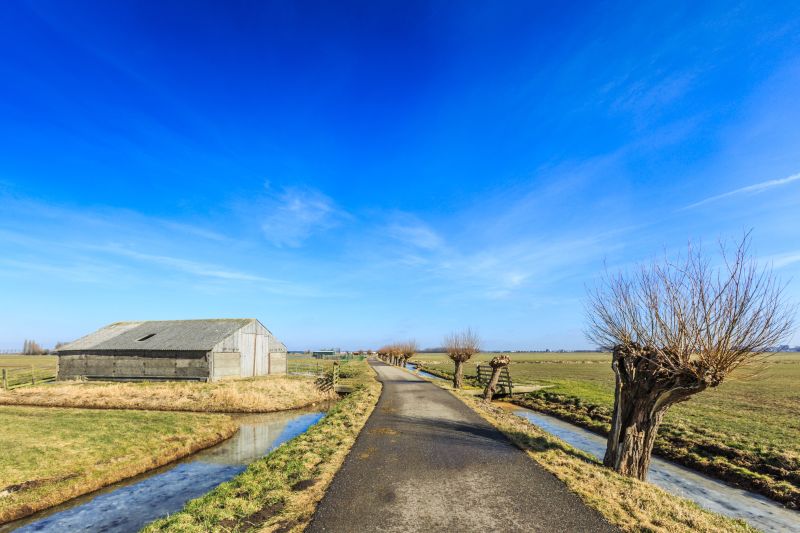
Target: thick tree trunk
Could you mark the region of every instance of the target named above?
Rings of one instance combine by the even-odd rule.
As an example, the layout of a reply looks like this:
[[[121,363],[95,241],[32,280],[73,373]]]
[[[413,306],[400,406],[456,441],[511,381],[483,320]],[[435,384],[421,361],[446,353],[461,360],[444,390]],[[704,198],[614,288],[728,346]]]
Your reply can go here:
[[[642,480],[646,479],[651,459],[652,450],[656,436],[666,408],[654,410],[654,402],[652,398],[639,399],[631,398],[626,394],[618,392],[615,402],[611,431],[609,435],[604,461],[604,465],[612,468],[621,474]]]
[[[454,388],[458,389],[462,388],[463,382],[463,362],[456,360],[455,363],[455,368],[453,380]]]
[[[616,376],[615,399],[611,427],[603,463],[621,474],[645,480],[649,468],[653,446],[661,422],[669,406],[687,399],[692,395],[705,389],[709,384],[689,372],[682,373],[668,370],[657,364],[657,357],[650,351],[634,346],[617,346],[613,352],[612,367]]]
[[[501,373],[502,367],[496,367],[498,368],[493,368],[489,383],[487,385],[484,391],[483,397],[485,401],[491,401],[496,389]]]

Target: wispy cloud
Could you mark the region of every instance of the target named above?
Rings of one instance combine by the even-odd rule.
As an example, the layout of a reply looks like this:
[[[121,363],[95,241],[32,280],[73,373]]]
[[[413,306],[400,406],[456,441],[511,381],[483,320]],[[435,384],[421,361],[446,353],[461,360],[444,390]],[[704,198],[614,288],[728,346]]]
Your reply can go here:
[[[168,267],[193,275],[224,280],[266,282],[274,283],[278,281],[249,273],[226,269],[220,266],[179,258],[161,255],[156,255],[138,252],[114,246],[100,247],[92,246],[96,250],[113,253],[134,259]]]
[[[390,237],[399,241],[417,248],[428,250],[433,250],[441,247],[444,243],[442,237],[434,230],[429,226],[414,216],[406,214],[402,214],[396,216],[394,221],[386,228],[386,232]]]
[[[2,258],[0,262],[0,272],[17,276],[39,276],[44,275],[56,277],[64,281],[84,284],[101,285],[112,285],[119,282],[123,273],[117,268],[112,265],[101,265],[91,261],[67,262],[53,262],[53,258],[49,258],[50,263],[39,258],[29,261]]]
[[[330,292],[316,286],[285,278],[284,273],[274,276],[263,273],[276,271],[266,266],[272,264],[258,248],[239,239],[235,241],[239,247],[247,249],[246,254],[231,244],[234,240],[222,234],[204,227],[145,215],[134,211],[106,208],[76,210],[28,199],[16,200],[2,196],[9,215],[0,226],[0,244],[6,253],[0,260],[0,273],[6,276],[28,276],[34,271],[71,282],[112,283],[124,277],[128,285],[140,280],[158,281],[164,278],[164,273],[181,274],[183,278],[170,277],[182,287],[198,282],[207,286],[235,290],[242,288],[289,296],[327,296]],[[30,220],[27,213],[37,213],[36,220]]]
[[[796,250],[791,252],[775,255],[767,258],[767,261],[770,262],[775,269],[780,269],[793,264],[800,262],[800,250]]]
[[[217,232],[201,227],[189,224],[168,221],[164,221],[163,224],[165,228],[179,232],[204,238],[209,240],[222,242],[228,240],[225,236]]]
[[[332,199],[316,189],[305,187],[289,187],[281,190],[268,190],[267,195],[257,202],[261,220],[260,228],[267,240],[280,247],[299,247],[314,234],[335,227],[350,216],[336,204]]]
[[[724,193],[710,197],[686,206],[682,210],[690,209],[726,198],[743,194],[753,194],[762,192],[766,190],[785,185],[800,180],[800,173],[783,178],[766,181],[740,188]]]

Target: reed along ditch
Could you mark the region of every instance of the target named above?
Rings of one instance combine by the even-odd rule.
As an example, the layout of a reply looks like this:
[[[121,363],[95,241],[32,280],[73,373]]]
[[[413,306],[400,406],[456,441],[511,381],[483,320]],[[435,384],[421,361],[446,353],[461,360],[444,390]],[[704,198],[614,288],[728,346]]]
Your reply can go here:
[[[0,532],[15,531],[19,533],[37,532],[96,531],[115,533],[131,533],[139,531],[144,525],[164,516],[180,511],[189,500],[199,497],[244,471],[250,463],[267,454],[281,444],[303,433],[325,415],[325,408],[318,408],[252,415],[232,415],[239,424],[239,429],[233,437],[219,444],[166,466],[107,487],[20,520],[0,526]]]
[[[648,481],[673,494],[692,500],[702,507],[728,517],[741,519],[760,530],[768,532],[800,532],[800,512],[789,509],[761,495],[733,487],[687,468],[653,456],[648,476]],[[576,448],[602,459],[606,446],[606,439],[581,427],[547,415],[511,404],[505,404],[503,407]]]

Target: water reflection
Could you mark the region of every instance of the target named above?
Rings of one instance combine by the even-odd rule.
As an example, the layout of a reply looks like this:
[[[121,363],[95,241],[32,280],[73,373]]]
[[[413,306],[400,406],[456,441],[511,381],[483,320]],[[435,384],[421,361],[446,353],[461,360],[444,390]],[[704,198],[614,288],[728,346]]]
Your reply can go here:
[[[800,531],[800,513],[790,510],[763,496],[730,486],[692,470],[653,456],[647,480],[669,492],[694,501],[705,508],[723,515],[744,520],[761,530],[779,532]],[[589,431],[559,419],[526,409],[516,408],[513,413],[528,420],[544,430],[560,438],[574,447],[602,459],[605,452],[606,439]]]
[[[322,412],[295,412],[289,412],[237,417],[241,429],[233,437],[218,445],[151,473],[107,487],[101,491],[82,497],[19,522],[0,527],[0,531],[34,532],[97,531],[119,533],[135,532],[151,521],[182,509],[185,503],[206,493],[245,470],[247,465],[276,447],[302,433],[323,416]]]
[[[407,368],[418,375],[426,378],[440,380],[445,380],[439,376],[434,375],[424,371],[418,370],[416,365],[412,363],[407,363]]]

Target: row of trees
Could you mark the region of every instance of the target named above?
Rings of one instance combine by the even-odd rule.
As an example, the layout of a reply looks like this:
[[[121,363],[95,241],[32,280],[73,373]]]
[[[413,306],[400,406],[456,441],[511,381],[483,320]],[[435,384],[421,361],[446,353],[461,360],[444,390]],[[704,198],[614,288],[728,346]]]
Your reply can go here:
[[[409,341],[388,344],[383,346],[377,350],[377,355],[392,364],[406,367],[408,360],[416,354],[418,350],[418,343],[414,340],[407,340]]]
[[[449,334],[445,337],[442,349],[455,363],[453,382],[454,388],[461,388],[463,384],[463,375],[464,365],[472,356],[480,351],[480,338],[476,332],[471,329],[467,329]],[[410,359],[419,351],[417,341],[411,340],[406,342],[387,344],[377,350],[378,356],[392,364],[405,367]],[[484,399],[490,401],[495,393],[502,368],[508,366],[511,358],[506,354],[501,354],[492,358],[489,364],[493,370],[491,377],[484,391]]]
[[[46,355],[51,353],[57,350],[61,347],[68,343],[62,342],[57,342],[53,350],[52,351],[43,347],[35,341],[26,339],[24,342],[22,352],[20,352],[24,355]]]
[[[40,346],[38,343],[33,340],[25,339],[23,346],[22,355],[43,355],[49,353],[49,351]]]

